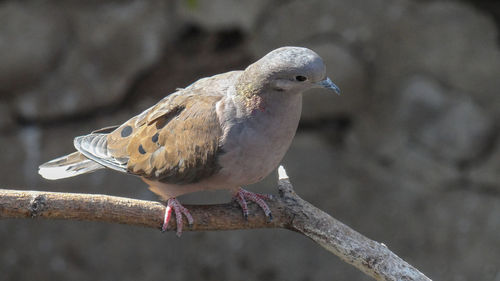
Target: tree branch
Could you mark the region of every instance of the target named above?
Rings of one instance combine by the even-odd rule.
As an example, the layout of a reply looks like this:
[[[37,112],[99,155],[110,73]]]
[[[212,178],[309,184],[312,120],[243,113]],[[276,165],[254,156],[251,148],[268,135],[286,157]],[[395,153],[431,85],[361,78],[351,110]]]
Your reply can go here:
[[[234,203],[211,205],[186,205],[195,220],[192,228],[185,228],[185,231],[227,230],[262,228],[284,228],[298,232],[308,237],[326,249],[373,278],[377,280],[431,280],[423,274],[390,251],[385,245],[369,239],[315,207],[298,196],[294,191],[284,169],[280,167],[279,172],[280,176],[278,184],[279,196],[268,201],[274,218],[270,223],[254,204],[249,205],[254,215],[249,216],[246,222],[242,217],[241,210],[238,205]],[[11,190],[0,190],[0,218],[36,218],[99,221],[142,226],[161,229],[165,208],[162,203],[111,196],[83,194]],[[171,220],[168,230],[175,230],[175,220]]]

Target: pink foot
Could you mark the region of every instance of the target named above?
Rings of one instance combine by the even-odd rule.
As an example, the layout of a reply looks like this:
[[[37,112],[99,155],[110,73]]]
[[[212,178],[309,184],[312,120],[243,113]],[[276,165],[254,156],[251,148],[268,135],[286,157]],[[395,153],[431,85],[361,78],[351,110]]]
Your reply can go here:
[[[247,204],[246,200],[252,201],[258,205],[264,212],[266,216],[271,222],[272,216],[270,208],[264,200],[272,200],[272,195],[254,193],[241,188],[239,190],[233,195],[233,199],[236,200],[242,209],[244,218],[247,219],[249,213]]]
[[[177,225],[176,233],[179,238],[182,233],[183,224],[182,215],[186,216],[189,225],[191,226],[193,223],[193,218],[189,211],[175,198],[171,198],[167,200],[167,205],[165,213],[164,220],[162,227],[162,232],[166,232],[172,214],[172,210],[174,211],[176,219],[176,227]]]

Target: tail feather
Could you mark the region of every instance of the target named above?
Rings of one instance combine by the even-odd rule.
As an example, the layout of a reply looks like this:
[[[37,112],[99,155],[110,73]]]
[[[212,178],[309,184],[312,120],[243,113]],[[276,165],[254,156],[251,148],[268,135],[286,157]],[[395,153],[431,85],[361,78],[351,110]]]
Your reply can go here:
[[[39,166],[39,174],[43,177],[47,179],[54,180],[58,179],[71,177],[105,168],[105,167],[87,158],[79,152],[75,152],[68,155],[63,156],[50,161]]]

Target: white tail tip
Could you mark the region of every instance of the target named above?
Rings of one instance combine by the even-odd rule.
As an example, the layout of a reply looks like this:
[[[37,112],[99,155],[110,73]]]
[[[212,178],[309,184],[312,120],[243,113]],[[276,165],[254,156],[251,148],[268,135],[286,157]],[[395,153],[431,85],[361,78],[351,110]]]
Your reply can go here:
[[[38,172],[43,178],[51,180],[55,180],[59,179],[66,178],[78,175],[79,174],[73,171],[69,170],[68,171],[66,166],[62,167],[49,167],[51,168],[40,167]]]
[[[281,164],[278,169],[278,172],[279,180],[285,179],[289,179],[289,178],[284,167]]]

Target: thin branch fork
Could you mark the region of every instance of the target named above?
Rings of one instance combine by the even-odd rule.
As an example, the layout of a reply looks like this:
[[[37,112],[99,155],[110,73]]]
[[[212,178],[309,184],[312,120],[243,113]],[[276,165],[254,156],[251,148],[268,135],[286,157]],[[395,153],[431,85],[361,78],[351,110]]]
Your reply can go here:
[[[312,205],[298,196],[295,192],[284,169],[280,167],[279,171],[280,175],[278,185],[279,195],[268,202],[273,215],[273,220],[269,221],[252,203],[249,207],[254,209],[247,221],[242,218],[241,209],[234,203],[207,205],[186,205],[194,219],[194,224],[184,231],[230,230],[264,228],[284,228],[301,233],[350,264],[377,280],[417,280],[421,281],[430,279],[389,250],[384,244],[371,240]],[[103,195],[10,190],[0,188],[0,219],[13,218],[36,218],[99,221],[141,226],[161,229],[165,206],[157,202]],[[168,229],[173,231],[176,227],[175,220],[171,220]]]

